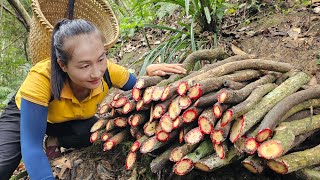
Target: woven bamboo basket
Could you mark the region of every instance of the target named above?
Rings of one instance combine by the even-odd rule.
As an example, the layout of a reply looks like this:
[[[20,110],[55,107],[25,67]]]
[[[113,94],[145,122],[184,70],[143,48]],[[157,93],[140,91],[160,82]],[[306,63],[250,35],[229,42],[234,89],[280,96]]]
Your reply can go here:
[[[68,0],[32,0],[32,10],[33,14],[29,36],[29,52],[32,59],[33,65],[40,61],[50,57],[51,34],[54,26],[60,19],[67,18],[68,4]],[[114,45],[117,41],[119,34],[119,25],[114,13],[111,8],[108,2],[104,0],[76,0],[74,4],[74,18],[77,19],[81,18],[90,21],[96,25],[101,32],[102,32],[106,39],[105,49],[108,49]]]

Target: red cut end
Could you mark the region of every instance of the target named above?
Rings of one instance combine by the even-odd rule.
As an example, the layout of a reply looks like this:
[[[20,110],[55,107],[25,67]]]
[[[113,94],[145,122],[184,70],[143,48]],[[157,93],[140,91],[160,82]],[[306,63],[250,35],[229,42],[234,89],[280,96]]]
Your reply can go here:
[[[250,154],[251,155],[255,153],[259,146],[259,143],[256,142],[255,138],[251,137],[249,138],[247,138],[245,142],[245,149],[246,153]]]
[[[136,110],[139,111],[141,110],[144,104],[144,101],[143,100],[139,100],[136,105]]]
[[[191,144],[195,144],[201,141],[203,137],[203,133],[201,132],[199,127],[197,127],[191,130],[185,135],[184,139],[186,143]]]
[[[156,136],[157,140],[161,142],[166,142],[167,141],[169,137],[169,133],[166,132],[162,130],[163,131],[158,132]]]
[[[140,152],[143,154],[150,152],[153,150],[155,145],[158,141],[154,135],[152,138],[150,138],[142,144],[140,148]]]
[[[228,109],[228,111],[227,109],[223,116],[221,120],[221,122],[220,126],[223,127],[229,123],[230,123],[231,119],[232,121],[233,114],[233,110],[232,109]]]
[[[165,115],[161,117],[160,121],[160,125],[162,129],[166,132],[171,132],[173,128],[173,123],[169,115],[165,114]]]
[[[135,116],[134,114],[131,120],[131,126],[134,127],[138,126],[141,118],[140,116],[136,114]]]
[[[127,119],[125,118],[119,117],[114,120],[114,124],[118,127],[123,128],[121,127],[126,127],[127,125]]]
[[[181,82],[180,82],[177,89],[177,93],[181,96],[185,94],[187,92],[188,88],[189,87],[187,82],[183,81]]]
[[[195,109],[191,108],[193,109],[189,109],[185,111],[184,112],[182,115],[183,122],[185,123],[189,123],[195,120],[198,116],[198,113]]]
[[[157,119],[161,117],[165,112],[164,113],[164,108],[160,105],[162,104],[157,104],[154,109],[153,112],[153,118]]]
[[[153,101],[157,101],[161,99],[164,89],[161,87],[155,87],[153,92],[152,95],[152,99]]]
[[[168,113],[171,119],[174,119],[178,117],[181,112],[181,109],[179,105],[179,97],[177,97],[177,98],[173,100],[170,104],[168,111]]]
[[[285,162],[278,160],[269,160],[267,163],[267,164],[269,167],[271,169],[276,172],[280,174],[287,174],[288,172],[288,166]]]
[[[115,108],[119,108],[123,106],[125,106],[123,105],[127,102],[127,98],[126,97],[122,97],[120,98],[115,102],[114,106]]]
[[[122,112],[123,114],[127,114],[132,111],[133,107],[131,106],[133,106],[132,103],[128,102],[123,106]]]
[[[104,133],[103,135],[102,133],[101,140],[103,141],[107,141],[110,137],[108,133]]]
[[[219,118],[222,116],[222,110],[220,105],[219,104],[215,104],[213,107],[214,116],[218,119]]]
[[[266,141],[267,139],[271,137],[272,133],[272,130],[269,128],[265,128],[267,129],[264,129],[260,131],[259,132],[256,137],[256,141],[261,143],[262,142]]]
[[[134,87],[135,88],[139,89],[143,88],[144,84],[144,81],[146,80],[142,79],[138,79]]]
[[[152,95],[154,88],[153,87],[149,87],[144,91],[143,100],[145,104],[147,104],[151,102],[152,100]]]
[[[172,127],[173,129],[177,129],[179,127],[183,124],[182,118],[179,116],[173,121]]]
[[[224,159],[225,157],[225,151],[227,150],[225,150],[223,145],[219,144],[215,144],[214,147],[215,150],[217,154],[220,159]]]
[[[111,140],[109,140],[105,142],[104,145],[103,151],[111,150],[114,146],[115,144],[115,142]]]
[[[193,163],[190,159],[183,159],[179,161],[174,165],[173,170],[175,174],[180,175],[184,175],[191,171],[194,168]]]
[[[184,95],[182,95],[181,97],[180,95],[179,101],[179,105],[182,109],[186,109],[187,108],[191,105],[192,101],[191,100],[188,96]]]
[[[225,99],[226,99],[227,95],[226,91],[222,91],[218,96],[218,98],[217,98],[219,103],[224,103]]]
[[[213,126],[206,117],[202,116],[200,117],[199,117],[198,121],[198,125],[200,129],[200,131],[204,134],[210,134],[213,130]]]
[[[132,145],[130,149],[131,152],[135,152],[140,148],[141,144],[139,141],[135,141]]]
[[[173,162],[177,162],[182,159],[184,155],[181,150],[181,146],[175,148],[171,151],[170,155],[169,160]]]
[[[133,169],[132,168],[134,165],[136,161],[136,156],[137,156],[135,152],[129,152],[129,154],[127,155],[125,167],[126,167],[126,171],[127,170]]]
[[[168,86],[164,89],[164,91],[161,97],[161,101],[165,101],[167,99],[170,92],[170,88],[172,87]]]
[[[99,115],[103,115],[108,112],[109,108],[109,105],[107,104],[102,105],[99,109]]]
[[[258,153],[259,157],[261,157],[265,159],[273,159],[277,158],[281,156],[283,152],[283,149],[281,145],[277,141],[273,140],[269,140],[267,141],[262,143],[258,148]]]
[[[244,124],[244,117],[243,117],[240,119],[235,121],[233,125],[232,126],[230,136],[229,138],[232,143],[235,143],[239,138],[242,132],[242,131]]]
[[[211,134],[210,135],[211,140],[213,144],[220,144],[224,141],[223,132],[222,130],[213,130]]]
[[[91,134],[90,139],[91,144],[92,143],[96,141],[99,137],[99,136],[98,132],[95,132]]]
[[[200,84],[197,84],[193,86],[189,89],[188,93],[188,97],[192,99],[193,100],[194,100],[198,99],[202,96],[203,92],[202,88]]]
[[[147,136],[151,136],[155,134],[155,130],[157,125],[157,121],[152,121],[154,122],[147,122],[144,126],[144,132]]]
[[[135,101],[139,101],[141,99],[142,93],[141,95],[141,90],[137,89],[138,88],[133,88],[132,91],[132,96]]]

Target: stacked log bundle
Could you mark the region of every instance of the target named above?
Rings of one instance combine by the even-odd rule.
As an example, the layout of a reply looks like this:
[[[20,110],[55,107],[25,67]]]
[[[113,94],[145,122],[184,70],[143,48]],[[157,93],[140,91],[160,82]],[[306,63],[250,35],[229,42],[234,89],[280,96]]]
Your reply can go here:
[[[108,102],[101,104],[97,113],[100,119],[91,129],[92,134],[90,141],[96,144],[101,144],[103,151],[111,150],[117,145],[128,139],[133,142],[126,160],[126,169],[133,169],[139,157],[152,153],[157,156],[150,164],[151,171],[156,173],[169,166],[176,175],[185,175],[194,168],[204,171],[213,171],[234,162],[241,162],[243,166],[253,173],[260,173],[266,168],[270,168],[276,172],[282,174],[293,172],[311,172],[312,167],[320,164],[319,157],[312,157],[312,153],[316,156],[319,146],[299,152],[290,152],[293,148],[298,146],[314,133],[320,129],[320,115],[314,115],[312,109],[320,106],[320,85],[306,86],[310,79],[306,73],[296,70],[291,64],[262,59],[253,59],[248,55],[234,56],[226,58],[223,50],[219,49],[196,51],[188,56],[184,64],[189,74],[184,76],[180,75],[173,75],[167,79],[160,77],[140,77],[132,91],[118,93]],[[197,60],[208,60],[214,63],[205,66],[200,70],[191,72]],[[308,117],[292,120],[292,117],[303,111],[307,111]]]

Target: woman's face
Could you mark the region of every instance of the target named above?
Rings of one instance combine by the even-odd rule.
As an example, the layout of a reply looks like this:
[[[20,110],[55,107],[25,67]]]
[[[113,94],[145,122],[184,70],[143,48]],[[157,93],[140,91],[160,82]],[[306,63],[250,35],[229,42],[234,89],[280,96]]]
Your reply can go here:
[[[65,39],[65,50],[67,50],[70,57],[67,65],[64,65],[60,62],[59,64],[63,71],[67,73],[70,79],[73,86],[79,89],[85,88],[86,89],[94,89],[98,87],[101,83],[101,79],[106,71],[107,65],[107,61],[103,43],[101,36],[96,32],[94,32],[89,34],[85,34]]]

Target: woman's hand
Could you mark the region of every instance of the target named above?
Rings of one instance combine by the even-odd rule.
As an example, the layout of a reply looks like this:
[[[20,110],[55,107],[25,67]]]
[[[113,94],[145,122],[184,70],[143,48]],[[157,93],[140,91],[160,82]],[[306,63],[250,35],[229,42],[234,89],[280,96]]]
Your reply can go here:
[[[187,73],[186,69],[183,68],[182,64],[169,64],[163,63],[161,64],[152,64],[147,67],[146,70],[148,76],[162,76],[174,74],[185,74]]]

